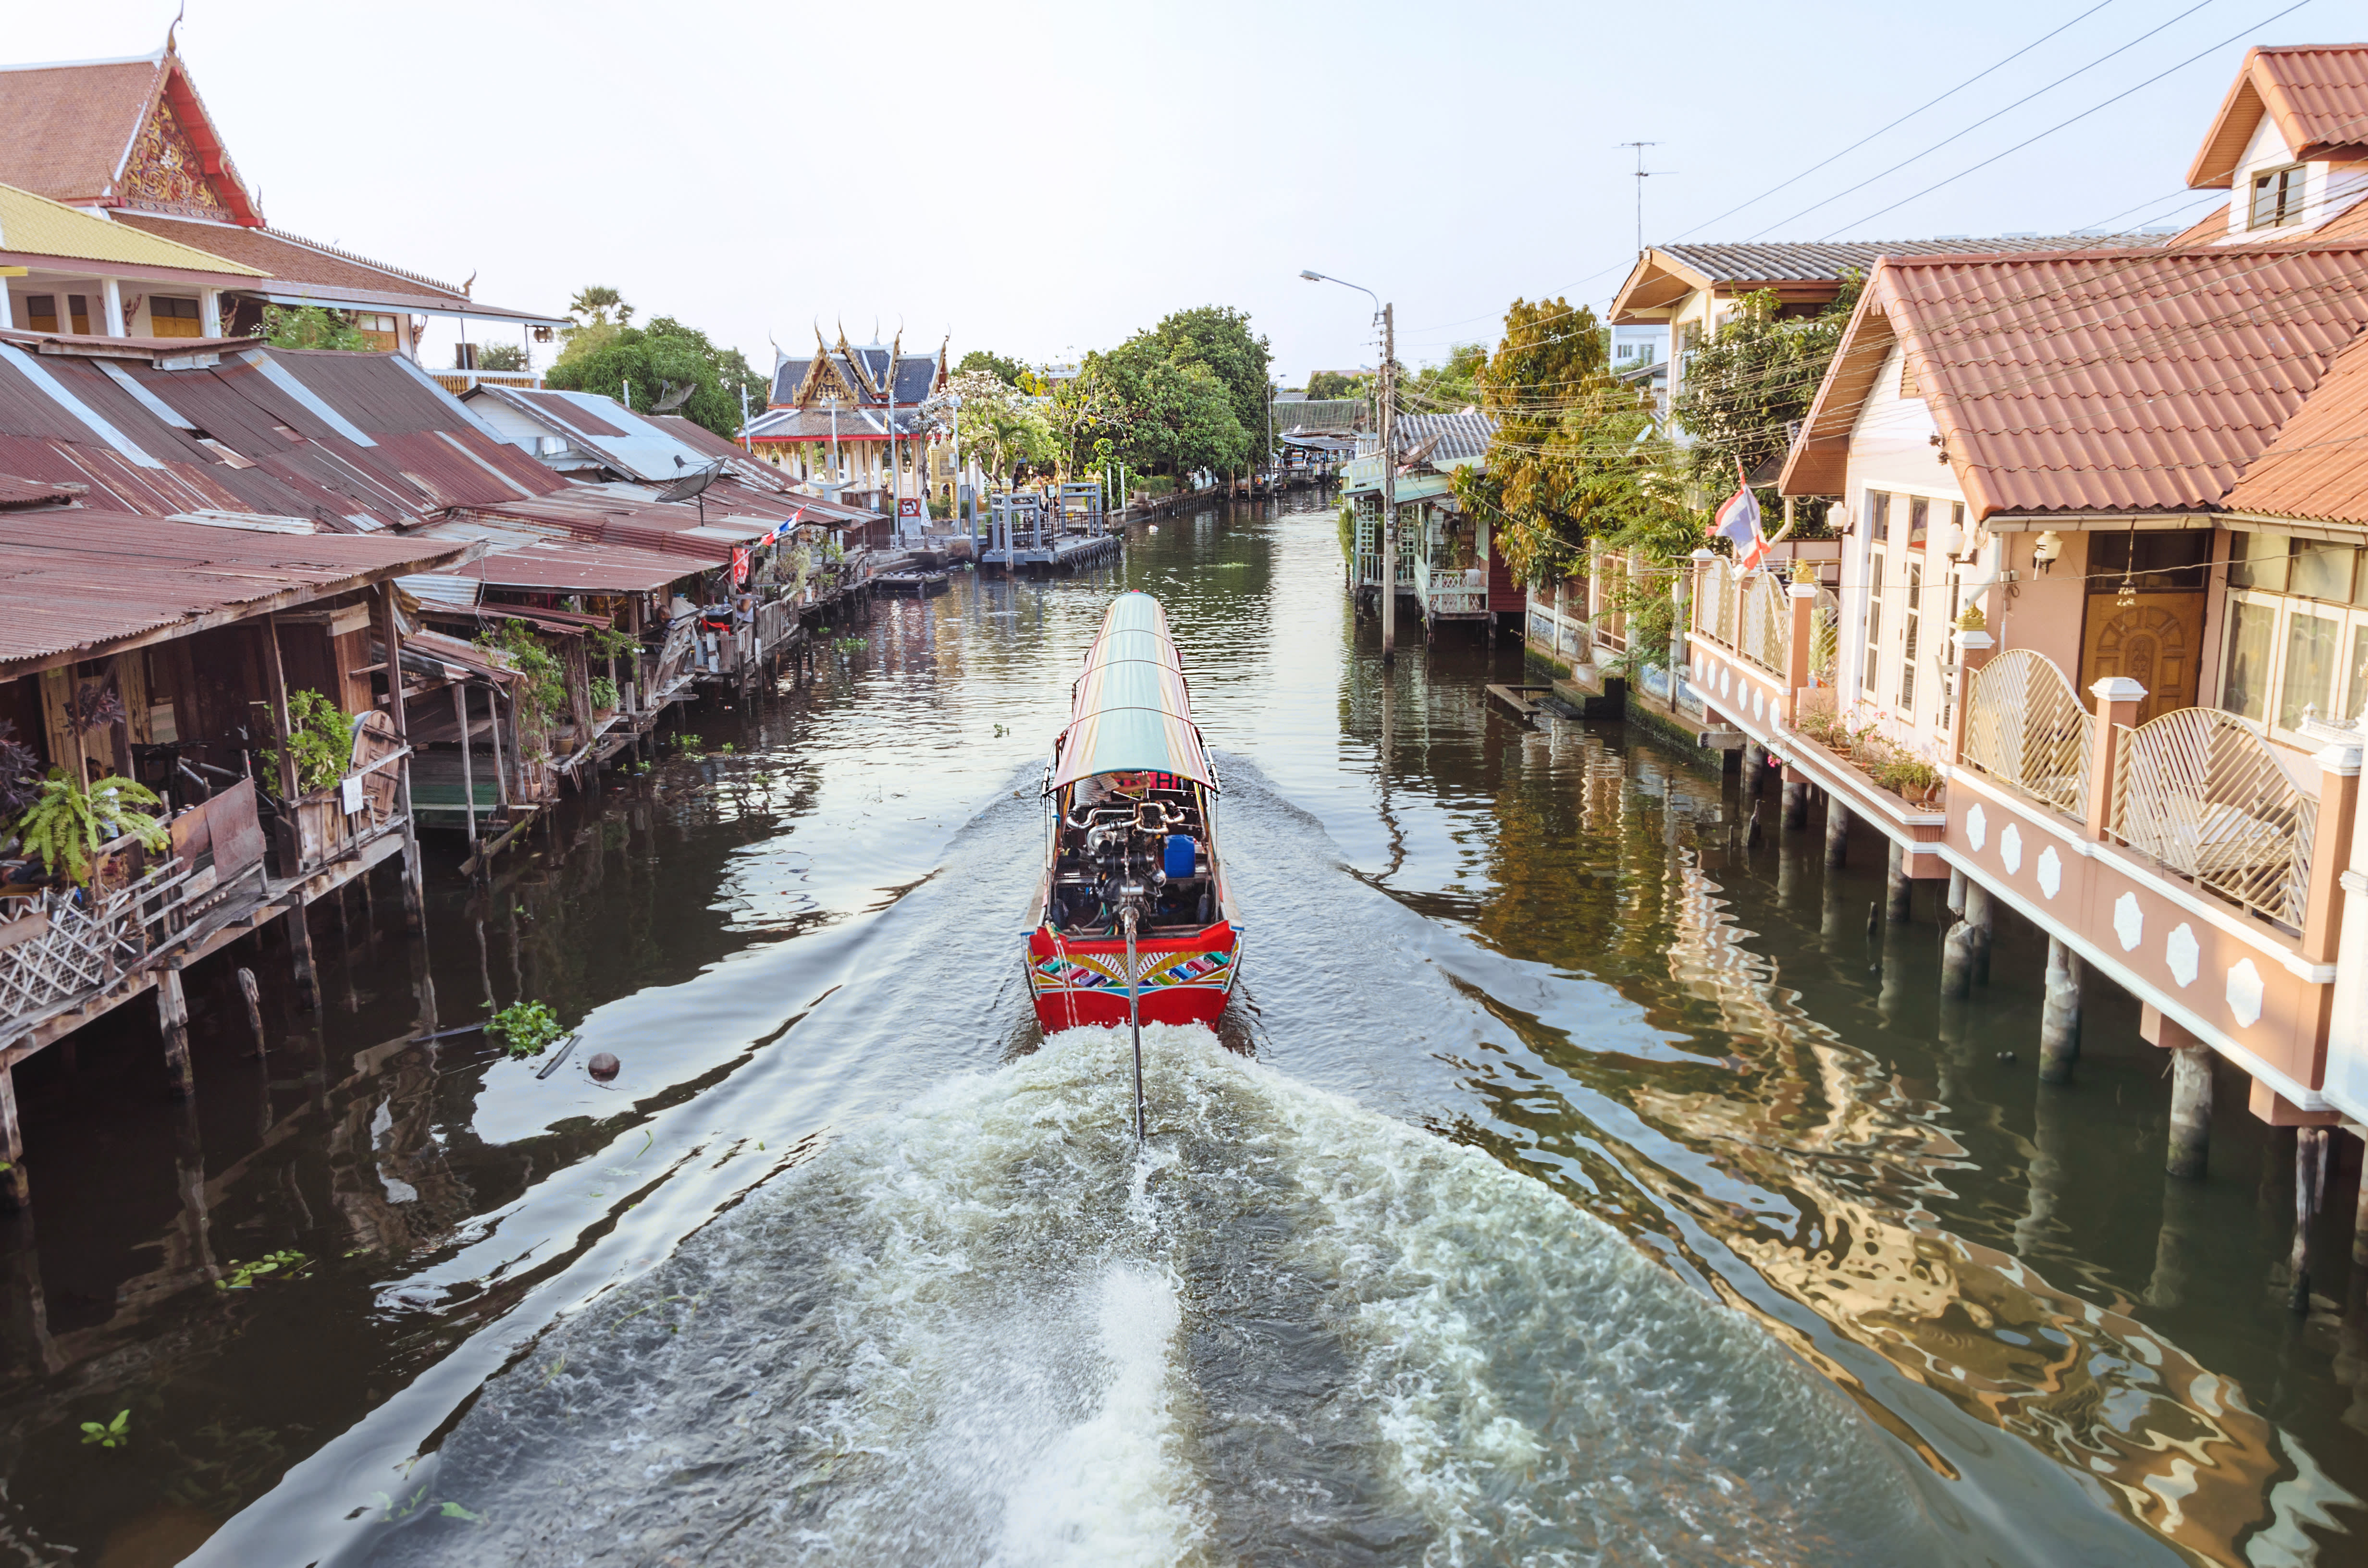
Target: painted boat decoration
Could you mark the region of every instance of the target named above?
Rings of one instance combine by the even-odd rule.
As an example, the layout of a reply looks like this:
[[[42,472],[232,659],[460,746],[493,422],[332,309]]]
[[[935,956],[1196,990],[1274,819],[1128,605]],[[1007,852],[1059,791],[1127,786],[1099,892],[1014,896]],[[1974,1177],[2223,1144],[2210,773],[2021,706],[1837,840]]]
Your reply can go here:
[[[1190,710],[1187,680],[1162,608],[1150,595],[1130,592],[1113,600],[1074,686],[1071,720],[1055,739],[1043,783],[1049,808],[1047,843],[1025,960],[1037,1015],[1045,1030],[1144,1021],[1214,1027],[1239,976],[1242,937],[1220,858],[1216,809],[1221,787]]]

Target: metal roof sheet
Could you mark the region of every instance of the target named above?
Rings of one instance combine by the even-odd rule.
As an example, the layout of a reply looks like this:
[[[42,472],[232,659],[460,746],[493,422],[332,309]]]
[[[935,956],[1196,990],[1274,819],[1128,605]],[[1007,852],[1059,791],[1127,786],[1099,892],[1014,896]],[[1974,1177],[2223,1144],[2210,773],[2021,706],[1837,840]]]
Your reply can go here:
[[[0,514],[0,669],[91,652],[174,629],[191,631],[258,609],[297,604],[454,560],[464,546],[458,541],[262,532],[78,508]]]
[[[2094,512],[2108,515],[2216,508],[2319,384],[2330,363],[2368,328],[2368,241],[2301,245],[2022,257],[1889,259],[1873,276],[1786,466],[1782,487],[1793,494],[1838,494],[1851,428],[1896,335],[1915,365],[1918,382],[1975,516]]]
[[[156,267],[220,275],[226,286],[234,280],[267,276],[261,269],[133,227],[93,217],[36,193],[0,183],[0,252],[110,263],[135,267]]]
[[[0,509],[14,509],[70,504],[88,493],[88,485],[66,484],[0,473]]]

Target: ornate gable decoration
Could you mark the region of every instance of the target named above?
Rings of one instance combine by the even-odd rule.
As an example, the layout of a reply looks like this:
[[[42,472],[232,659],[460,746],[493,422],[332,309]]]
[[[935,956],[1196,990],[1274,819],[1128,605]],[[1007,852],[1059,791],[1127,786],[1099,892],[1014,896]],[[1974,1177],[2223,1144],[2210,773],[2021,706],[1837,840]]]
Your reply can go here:
[[[149,119],[133,142],[119,188],[126,206],[169,215],[234,222],[234,216],[206,172],[204,159],[166,98],[161,95],[152,107]]]

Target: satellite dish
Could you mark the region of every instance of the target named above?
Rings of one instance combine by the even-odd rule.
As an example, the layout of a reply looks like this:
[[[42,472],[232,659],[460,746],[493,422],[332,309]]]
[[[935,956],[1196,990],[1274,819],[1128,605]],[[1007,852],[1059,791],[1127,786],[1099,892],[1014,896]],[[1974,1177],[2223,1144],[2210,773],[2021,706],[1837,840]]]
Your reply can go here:
[[[665,389],[662,395],[649,412],[655,414],[666,414],[679,410],[698,390],[698,383],[694,381],[678,387],[670,382],[663,383]]]
[[[712,463],[676,479],[658,493],[656,499],[662,502],[678,502],[698,497],[720,477],[725,464],[720,459]]]

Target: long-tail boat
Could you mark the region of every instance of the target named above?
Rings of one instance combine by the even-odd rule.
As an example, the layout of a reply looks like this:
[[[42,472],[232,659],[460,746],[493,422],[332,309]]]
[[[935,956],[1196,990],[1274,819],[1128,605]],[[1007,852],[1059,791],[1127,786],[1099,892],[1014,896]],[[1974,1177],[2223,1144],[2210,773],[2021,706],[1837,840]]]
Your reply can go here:
[[[1025,960],[1038,1018],[1046,1030],[1148,1022],[1214,1026],[1236,983],[1242,938],[1220,857],[1216,814],[1220,783],[1191,713],[1187,678],[1162,608],[1148,595],[1130,591],[1112,601],[1075,683],[1070,720],[1055,738],[1042,783],[1049,808],[1045,858]]]

